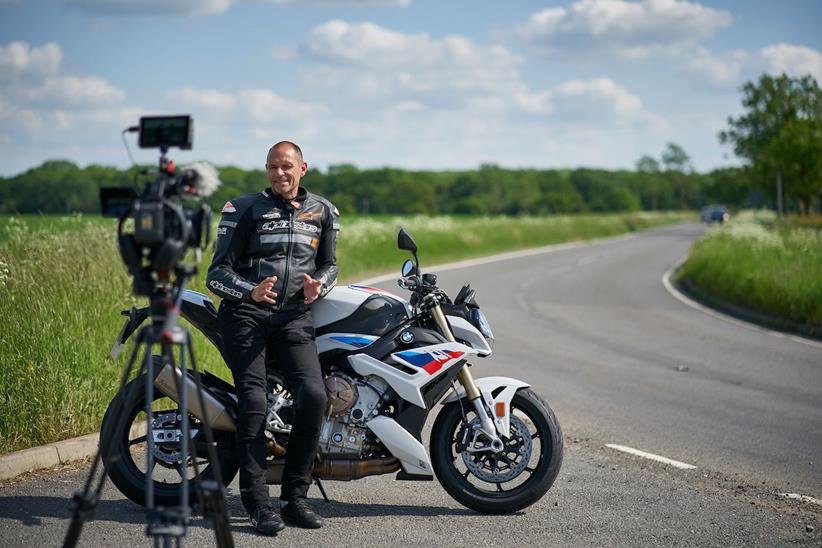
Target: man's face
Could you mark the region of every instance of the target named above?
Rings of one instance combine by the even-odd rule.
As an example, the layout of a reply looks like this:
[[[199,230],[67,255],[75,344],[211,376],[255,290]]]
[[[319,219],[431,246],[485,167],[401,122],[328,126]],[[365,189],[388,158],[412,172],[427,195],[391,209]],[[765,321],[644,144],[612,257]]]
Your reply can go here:
[[[285,199],[293,199],[297,194],[301,177],[306,173],[308,165],[300,157],[296,150],[289,146],[284,145],[271,149],[268,154],[266,166],[268,178],[273,191]]]

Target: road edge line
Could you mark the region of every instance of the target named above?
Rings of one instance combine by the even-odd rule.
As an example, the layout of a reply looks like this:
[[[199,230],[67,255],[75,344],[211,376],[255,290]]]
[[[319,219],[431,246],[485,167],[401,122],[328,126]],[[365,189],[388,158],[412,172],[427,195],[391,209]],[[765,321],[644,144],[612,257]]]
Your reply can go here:
[[[688,254],[685,254],[672,266],[664,273],[661,280],[663,285],[670,295],[691,308],[724,321],[744,328],[817,348],[822,348],[822,343],[795,334],[776,331],[726,314],[702,304],[692,299],[677,288],[675,284],[671,281],[673,276],[687,259]]]
[[[605,446],[612,449],[658,462],[675,467],[676,468],[686,470],[694,469],[698,468],[694,465],[672,459],[626,446],[617,444],[606,444]]]
[[[626,241],[637,237],[637,231],[624,234],[593,239],[553,244],[539,247],[507,252],[435,265],[430,267],[425,270],[437,273],[512,259],[516,259],[530,256],[543,254],[605,243]],[[355,283],[359,285],[366,285],[384,282],[399,278],[395,272],[372,277]]]
[[[796,493],[779,493],[780,496],[790,499],[795,500],[806,503],[822,506],[822,500],[809,496]]]

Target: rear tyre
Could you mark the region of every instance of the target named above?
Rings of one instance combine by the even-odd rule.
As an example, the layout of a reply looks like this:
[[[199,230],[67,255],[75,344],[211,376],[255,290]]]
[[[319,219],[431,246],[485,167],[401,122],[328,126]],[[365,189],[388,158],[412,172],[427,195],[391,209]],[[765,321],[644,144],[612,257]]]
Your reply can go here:
[[[118,489],[129,499],[144,507],[146,503],[146,452],[148,447],[145,424],[145,374],[129,382],[112,400],[104,416],[101,426],[100,451],[108,476]],[[214,480],[214,470],[207,460],[208,454],[202,423],[192,415],[188,415],[190,431],[198,430],[189,446],[189,457],[184,464],[179,453],[179,442],[173,439],[165,443],[155,443],[155,464],[151,472],[154,488],[154,501],[157,506],[179,506],[183,472],[188,479],[191,504],[197,501],[194,465],[195,458],[203,479]],[[146,425],[150,431],[163,432],[173,437],[182,425],[176,403],[154,390],[154,425]],[[236,457],[236,436],[231,432],[213,430],[223,484],[227,486],[235,476],[239,467]],[[155,358],[155,371],[163,365],[159,358]],[[133,394],[131,401],[126,400]]]
[[[562,432],[554,414],[548,405],[528,388],[518,390],[510,404],[511,423],[510,436],[502,439],[505,448],[497,454],[490,451],[469,451],[474,426],[479,420],[471,404],[466,399],[447,404],[440,413],[433,426],[431,438],[432,466],[442,486],[453,498],[465,506],[478,512],[489,514],[509,514],[530,506],[541,498],[553,484],[561,467],[563,448]]]

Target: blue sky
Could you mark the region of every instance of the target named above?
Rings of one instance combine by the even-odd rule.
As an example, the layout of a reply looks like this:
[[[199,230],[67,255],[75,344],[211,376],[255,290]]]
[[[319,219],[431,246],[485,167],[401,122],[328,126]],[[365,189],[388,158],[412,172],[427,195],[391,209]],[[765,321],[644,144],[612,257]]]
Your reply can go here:
[[[490,2],[415,0],[0,0],[0,175],[15,174],[51,158],[123,166],[129,163],[118,132],[145,114],[192,113],[195,119],[195,146],[192,152],[173,151],[177,161],[205,159],[224,166],[261,167],[269,144],[285,138],[301,143],[310,165],[322,168],[344,162],[366,167],[389,165],[410,168],[458,169],[490,162],[509,167],[577,167],[630,168],[643,153],[658,157],[669,140],[684,146],[699,171],[736,163],[731,151],[715,139],[728,116],[740,113],[739,85],[764,73],[811,74],[822,82],[822,3],[813,0],[776,3],[760,1],[584,0],[557,2]],[[138,161],[154,161],[157,152],[133,150]]]

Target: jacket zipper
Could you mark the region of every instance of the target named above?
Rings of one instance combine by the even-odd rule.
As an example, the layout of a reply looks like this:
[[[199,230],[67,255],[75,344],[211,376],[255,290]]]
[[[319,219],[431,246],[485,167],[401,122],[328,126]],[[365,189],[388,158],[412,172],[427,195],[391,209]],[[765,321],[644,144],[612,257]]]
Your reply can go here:
[[[281,299],[279,305],[279,310],[282,310],[285,303],[285,299],[287,295],[287,289],[289,278],[289,266],[291,261],[292,251],[293,221],[293,209],[288,207],[289,215],[288,240],[287,243],[287,255],[284,273],[284,280]]]

